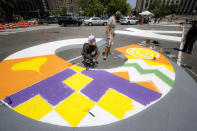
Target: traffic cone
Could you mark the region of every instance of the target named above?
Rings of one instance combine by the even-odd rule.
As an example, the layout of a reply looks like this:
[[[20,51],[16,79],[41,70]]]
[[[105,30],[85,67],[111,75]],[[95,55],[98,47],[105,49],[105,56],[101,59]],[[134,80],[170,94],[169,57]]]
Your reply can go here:
[[[9,22],[5,22],[6,29],[10,29],[10,27],[8,23]]]
[[[16,23],[14,22],[12,22],[12,29],[15,29],[16,27]]]
[[[1,22],[0,25],[0,30],[5,28],[3,26]]]
[[[30,26],[33,27],[34,26],[33,22],[30,22]]]
[[[35,25],[38,26],[39,26],[38,22],[36,21],[35,20]]]
[[[17,22],[17,28],[21,28],[21,26],[20,22]]]
[[[26,20],[24,23],[25,27],[28,27],[28,22]]]
[[[24,24],[24,22],[20,22],[22,28],[25,27]]]

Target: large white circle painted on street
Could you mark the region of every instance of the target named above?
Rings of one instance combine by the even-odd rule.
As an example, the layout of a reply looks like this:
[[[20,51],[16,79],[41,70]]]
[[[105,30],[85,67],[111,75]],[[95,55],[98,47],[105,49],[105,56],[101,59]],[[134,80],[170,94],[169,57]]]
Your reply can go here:
[[[0,90],[0,99],[12,109],[21,114],[29,118],[39,121],[57,125],[73,127],[101,126],[122,120],[132,116],[151,106],[162,98],[172,89],[175,78],[175,73],[167,68],[163,65],[152,65],[146,62],[141,58],[149,60],[155,57],[159,59],[160,54],[152,50],[144,48],[128,48],[126,52],[129,55],[136,57],[135,59],[129,59],[123,66],[111,69],[91,69],[87,72],[85,68],[75,65],[56,56],[57,51],[64,51],[75,48],[82,48],[83,43],[87,42],[87,38],[82,38],[78,39],[73,39],[50,42],[24,49],[9,56],[0,63],[3,81],[0,83],[0,87],[4,87],[4,90]],[[101,38],[97,38],[97,42],[102,40]]]

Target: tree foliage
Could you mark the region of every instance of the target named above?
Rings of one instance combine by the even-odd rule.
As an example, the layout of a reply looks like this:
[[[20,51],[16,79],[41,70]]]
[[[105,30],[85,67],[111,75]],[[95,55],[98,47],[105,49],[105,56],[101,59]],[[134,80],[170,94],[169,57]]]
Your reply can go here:
[[[104,7],[100,1],[98,0],[91,0],[93,1],[90,0],[88,4],[84,9],[86,17],[87,16],[101,16],[103,12],[104,8]]]
[[[177,12],[178,8],[178,5],[173,3],[173,2],[169,5],[165,3],[161,2],[161,0],[155,0],[151,3],[150,4],[148,10],[154,14],[155,16],[153,17],[158,18],[166,16],[164,15],[169,15]]]
[[[131,8],[129,4],[124,0],[113,0],[108,4],[107,9],[107,14],[111,15],[115,13],[116,11],[120,11],[123,15],[129,15],[131,12]]]
[[[11,20],[14,14],[14,9],[16,2],[16,0],[0,0],[0,13],[1,17],[5,17],[5,19],[10,20]]]
[[[78,1],[79,9],[80,7],[83,11],[84,9],[84,14],[87,16],[102,16],[103,14],[107,14],[109,16],[113,14],[117,11],[119,11],[124,15],[129,15],[131,12],[131,8],[129,4],[128,4],[126,0],[80,0]]]

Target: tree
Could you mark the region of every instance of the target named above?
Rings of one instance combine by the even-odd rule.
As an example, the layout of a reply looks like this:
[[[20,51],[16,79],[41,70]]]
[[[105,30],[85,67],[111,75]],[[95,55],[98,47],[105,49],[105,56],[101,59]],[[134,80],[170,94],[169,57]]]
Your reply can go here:
[[[151,3],[150,4],[148,10],[154,14],[155,16],[153,17],[158,18],[166,16],[164,15],[169,15],[177,12],[178,8],[178,5],[173,3],[173,2],[169,5],[165,3],[162,3],[161,0],[155,0]]]
[[[112,1],[108,4],[107,9],[107,14],[109,15],[113,15],[116,11],[120,11],[122,14],[123,15],[130,15],[131,13],[131,7],[127,2],[126,0],[110,0]]]
[[[148,10],[153,13],[155,18],[157,18],[162,17],[164,12],[164,8],[165,8],[162,3],[161,0],[155,0],[151,3],[150,4]]]
[[[113,14],[117,11],[120,11],[123,15],[127,15],[131,13],[131,8],[129,4],[128,4],[126,0],[79,0],[78,3],[79,8],[81,8],[84,12],[86,16],[102,16],[102,14],[112,15]]]
[[[80,0],[78,1],[78,5],[83,11],[84,9],[84,14],[87,16],[101,16],[103,13],[104,7],[100,0]]]
[[[65,6],[62,10],[61,9],[59,13],[62,14],[67,14],[67,8]]]
[[[5,18],[6,20],[11,21],[13,19],[15,4],[16,4],[16,0],[0,0],[0,16]]]
[[[179,6],[176,4],[174,4],[173,1],[169,7],[169,11],[170,10],[169,14],[172,14],[177,13]]]

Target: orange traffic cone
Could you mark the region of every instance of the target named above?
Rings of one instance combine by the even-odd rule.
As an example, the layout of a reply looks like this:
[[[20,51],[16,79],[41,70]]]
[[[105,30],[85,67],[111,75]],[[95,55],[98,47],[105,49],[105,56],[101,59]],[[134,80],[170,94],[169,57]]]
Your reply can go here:
[[[20,22],[21,26],[21,27],[25,27],[24,24],[24,22]]]
[[[21,26],[20,22],[17,22],[17,28],[21,28]]]
[[[0,30],[5,28],[3,26],[1,22],[0,25]]]
[[[6,29],[10,29],[10,27],[8,23],[9,22],[5,22]]]
[[[24,23],[25,27],[28,27],[28,22],[26,20]]]
[[[33,22],[30,22],[31,27],[35,26],[34,25]]]
[[[15,29],[16,27],[16,23],[14,22],[12,22],[12,29]]]
[[[35,25],[38,26],[39,26],[38,22],[36,21],[35,20]]]

